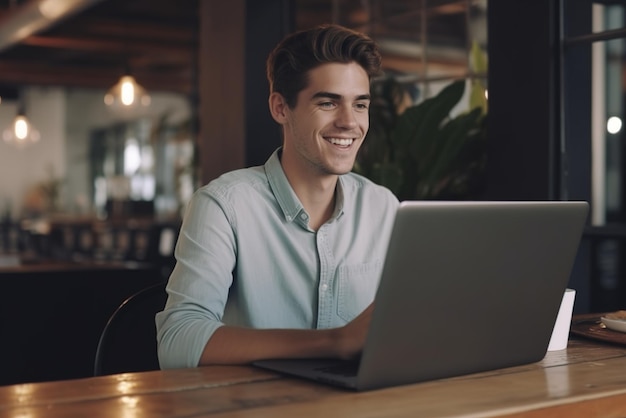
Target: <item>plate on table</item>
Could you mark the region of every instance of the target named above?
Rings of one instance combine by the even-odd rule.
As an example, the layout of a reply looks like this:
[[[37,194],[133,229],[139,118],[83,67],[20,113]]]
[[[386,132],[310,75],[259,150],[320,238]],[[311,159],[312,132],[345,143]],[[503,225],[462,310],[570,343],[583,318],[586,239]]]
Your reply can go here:
[[[620,321],[615,315],[615,312],[604,312],[600,313],[577,314],[573,316],[570,331],[571,335],[582,337],[613,343],[626,346],[626,319]],[[607,319],[607,322],[616,322],[623,327],[621,331],[609,328],[602,320]]]
[[[626,311],[620,311],[608,314],[600,318],[601,321],[607,328],[612,330],[626,333]]]

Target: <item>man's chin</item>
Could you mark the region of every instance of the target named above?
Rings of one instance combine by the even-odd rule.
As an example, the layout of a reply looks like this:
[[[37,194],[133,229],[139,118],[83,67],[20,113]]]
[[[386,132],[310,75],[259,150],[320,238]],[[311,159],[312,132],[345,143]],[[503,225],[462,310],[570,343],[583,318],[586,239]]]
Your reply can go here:
[[[352,172],[355,162],[355,158],[344,158],[342,159],[329,160],[321,166],[326,173],[330,175],[342,175]]]
[[[353,168],[353,165],[349,167],[340,168],[342,167],[336,167],[331,170],[328,170],[328,173],[334,175],[343,175],[347,174],[351,172]]]

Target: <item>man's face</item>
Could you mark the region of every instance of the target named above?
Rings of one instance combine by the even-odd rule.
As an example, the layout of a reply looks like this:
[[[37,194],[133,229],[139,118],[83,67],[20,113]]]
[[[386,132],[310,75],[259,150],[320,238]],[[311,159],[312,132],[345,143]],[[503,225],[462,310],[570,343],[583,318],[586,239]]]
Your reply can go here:
[[[310,175],[319,176],[344,174],[352,170],[358,150],[362,144],[369,126],[370,83],[366,72],[361,66],[355,63],[344,64],[340,63],[327,63],[309,71],[309,86],[299,93],[296,106],[292,109],[287,108],[284,136],[283,161],[287,160],[298,165],[299,169]]]

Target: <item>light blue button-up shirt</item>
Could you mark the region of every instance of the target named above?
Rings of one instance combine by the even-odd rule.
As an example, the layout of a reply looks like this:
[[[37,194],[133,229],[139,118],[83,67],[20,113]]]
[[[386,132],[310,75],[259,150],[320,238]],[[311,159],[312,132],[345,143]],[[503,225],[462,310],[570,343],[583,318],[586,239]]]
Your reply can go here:
[[[277,149],[263,166],[237,170],[223,175],[197,191],[191,200],[184,218],[175,252],[177,262],[168,282],[168,300],[164,310],[156,315],[161,368],[196,367],[205,345],[215,330],[224,324],[256,328],[328,328],[342,326],[355,317],[373,301],[379,280],[398,201],[389,190],[353,173],[340,176],[336,192],[336,208],[331,218],[316,231],[308,228],[309,217],[290,185],[281,166]]]

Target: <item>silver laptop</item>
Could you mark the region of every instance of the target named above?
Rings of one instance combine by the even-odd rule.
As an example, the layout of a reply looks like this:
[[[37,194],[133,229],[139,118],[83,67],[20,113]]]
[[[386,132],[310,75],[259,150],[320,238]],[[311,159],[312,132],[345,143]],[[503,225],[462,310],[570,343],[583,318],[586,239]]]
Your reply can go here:
[[[588,212],[588,203],[558,201],[530,202],[407,202],[399,206],[389,244],[367,340],[359,361],[351,362],[319,359],[258,361],[254,364],[260,367],[358,390],[366,390],[455,376],[536,362],[545,356],[564,290],[567,286]]]

